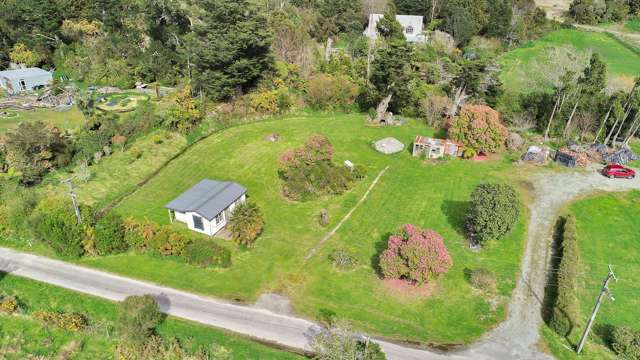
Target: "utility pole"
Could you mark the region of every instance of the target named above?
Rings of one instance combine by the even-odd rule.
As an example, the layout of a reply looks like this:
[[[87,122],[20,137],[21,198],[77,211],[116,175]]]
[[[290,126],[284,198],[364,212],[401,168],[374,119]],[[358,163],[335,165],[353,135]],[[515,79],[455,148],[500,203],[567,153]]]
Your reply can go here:
[[[612,269],[611,265],[609,265],[609,272],[604,282],[591,316],[583,334],[581,338],[577,349],[577,353],[580,354],[588,337],[589,333],[597,315],[600,306],[605,294],[607,294],[612,301],[615,301],[615,299],[612,295],[609,288],[609,283],[613,278],[617,283],[617,279]]]
[[[77,200],[77,196],[74,191],[73,188],[72,178],[68,178],[70,179],[64,180],[62,182],[67,184],[68,186],[68,191],[67,196],[68,194],[71,198],[73,205],[75,214],[77,219],[77,223],[81,225],[81,216]]]

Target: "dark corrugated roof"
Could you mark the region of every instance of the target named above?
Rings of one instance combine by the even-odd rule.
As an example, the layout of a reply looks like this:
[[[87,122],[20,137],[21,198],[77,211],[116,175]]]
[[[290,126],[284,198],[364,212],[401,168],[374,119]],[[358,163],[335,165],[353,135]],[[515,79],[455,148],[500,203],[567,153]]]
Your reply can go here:
[[[204,179],[185,192],[164,207],[179,212],[194,212],[211,221],[219,214],[226,209],[238,199],[247,192],[246,188],[234,182],[222,182],[208,179]]]

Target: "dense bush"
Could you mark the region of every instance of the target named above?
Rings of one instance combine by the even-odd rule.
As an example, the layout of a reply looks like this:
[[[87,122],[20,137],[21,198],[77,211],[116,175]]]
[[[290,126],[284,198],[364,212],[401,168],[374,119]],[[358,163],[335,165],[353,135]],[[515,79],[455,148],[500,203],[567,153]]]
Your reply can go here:
[[[46,198],[38,204],[31,215],[30,221],[34,234],[37,238],[50,246],[59,255],[70,257],[80,257],[83,253],[83,249],[82,242],[85,236],[87,226],[91,226],[93,217],[92,211],[86,207],[81,207],[81,216],[83,220],[83,224],[78,224],[71,202],[67,200],[56,198]]]
[[[229,267],[231,264],[231,256],[229,250],[212,242],[199,239],[197,239],[190,242],[185,248],[183,254],[184,260],[190,264],[205,268],[216,266],[221,267]]]
[[[228,226],[234,241],[239,244],[250,248],[251,246],[262,232],[264,225],[264,221],[260,210],[256,204],[246,200],[244,203],[238,205],[233,211]]]
[[[448,123],[448,133],[451,138],[460,141],[470,148],[472,148],[478,152],[494,153],[502,149],[508,135],[508,130],[500,121],[500,114],[488,106],[478,105],[466,105],[462,109],[459,115],[450,119]]]
[[[125,236],[123,220],[121,216],[114,212],[110,211],[97,221],[94,231],[94,243],[97,254],[102,256],[127,251],[128,245],[125,240]]]
[[[0,296],[0,313],[4,314],[11,315],[15,313],[19,310],[19,306],[17,298],[13,296]]]
[[[386,356],[379,345],[372,341],[365,342],[351,330],[350,325],[344,322],[339,320],[325,331],[319,333],[313,339],[311,343],[311,348],[316,354],[315,359],[320,360],[348,359],[371,360],[385,360]]]
[[[36,206],[38,202],[37,192],[30,188],[25,188],[13,181],[6,181],[0,180],[0,234],[5,235],[19,235],[30,236],[29,218],[33,210]]]
[[[155,329],[163,320],[163,316],[160,312],[157,302],[151,295],[145,295],[143,296],[129,296],[119,304],[118,331],[121,339],[126,342],[134,344],[142,344],[154,333]]]
[[[623,359],[628,360],[640,360],[640,331],[629,327],[615,327],[612,332],[611,337],[611,346],[615,353]]]
[[[579,257],[578,240],[576,230],[576,221],[574,216],[570,215],[565,218],[562,233],[561,258],[557,272],[557,281],[556,296],[550,316],[549,323],[550,327],[559,334],[563,336],[569,336],[578,323],[579,319],[579,303],[577,295],[578,287]]]
[[[444,243],[443,239],[439,234],[432,230],[426,230],[420,229],[408,224],[403,227],[401,234],[389,236],[388,247],[380,256],[380,267],[385,278],[398,279],[404,279],[419,284],[425,283],[443,274],[447,273],[453,262]]]
[[[481,184],[476,187],[471,197],[471,206],[467,218],[467,228],[473,241],[482,244],[490,240],[496,240],[509,233],[513,228],[517,222],[520,215],[520,201],[515,190],[510,186],[506,184]]]
[[[349,189],[355,179],[352,172],[348,168],[335,166],[332,161],[334,150],[328,139],[320,135],[314,135],[308,139],[305,145],[299,148],[288,151],[280,157],[280,174],[284,182],[283,192],[286,197],[295,201],[303,201],[315,198],[322,195],[330,194],[334,195],[341,194]]]
[[[157,254],[165,256],[180,256],[183,252],[185,248],[190,241],[188,238],[181,234],[173,231],[170,226],[164,226],[157,228],[153,236],[147,239],[146,248]]]
[[[88,321],[84,315],[77,313],[46,311],[37,311],[33,313],[33,317],[44,323],[45,325],[72,332],[77,332],[83,330],[88,325]]]
[[[321,74],[312,78],[307,85],[306,94],[307,101],[310,106],[315,109],[328,111],[333,110],[348,110],[353,104],[358,95],[359,89],[349,78],[343,75],[337,75]]]
[[[61,135],[60,130],[54,127],[46,125],[41,122],[24,122],[19,125],[17,129],[6,134],[5,138],[0,143],[1,150],[5,155],[7,164],[21,173],[21,180],[23,184],[31,185],[40,181],[45,174],[51,170],[59,168],[68,164],[71,159],[71,148],[67,139]]]

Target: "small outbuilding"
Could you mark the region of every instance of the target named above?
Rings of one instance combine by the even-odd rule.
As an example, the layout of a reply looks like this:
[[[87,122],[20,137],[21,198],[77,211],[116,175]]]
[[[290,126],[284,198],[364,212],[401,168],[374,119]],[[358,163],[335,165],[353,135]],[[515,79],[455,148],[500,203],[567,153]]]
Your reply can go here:
[[[426,42],[426,38],[423,27],[424,20],[423,16],[405,15],[396,15],[396,20],[400,23],[403,28],[405,37],[408,42],[417,43],[422,43]],[[370,14],[368,26],[362,35],[364,35],[371,39],[377,39],[379,36],[377,29],[378,22],[385,16],[382,14]]]
[[[194,231],[213,236],[225,227],[235,207],[242,203],[246,200],[246,188],[234,182],[226,182],[204,179],[165,206],[169,211],[170,219],[173,224],[174,220],[187,224],[188,228]]]
[[[417,136],[413,144],[413,150],[412,152],[413,156],[423,155],[430,159],[434,159],[441,158],[445,155],[451,155],[449,156],[459,157],[463,155],[463,144],[454,140],[429,138],[430,137]]]
[[[38,68],[27,68],[23,69],[0,71],[0,86],[10,94],[16,94],[27,91],[31,91],[48,86],[52,82],[53,77],[51,72]]]

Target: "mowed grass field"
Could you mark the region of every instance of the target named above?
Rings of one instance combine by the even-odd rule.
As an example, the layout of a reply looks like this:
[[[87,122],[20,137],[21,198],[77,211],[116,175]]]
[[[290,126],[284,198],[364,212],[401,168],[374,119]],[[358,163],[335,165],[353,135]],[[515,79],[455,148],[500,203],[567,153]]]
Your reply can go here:
[[[10,316],[0,315],[0,359],[25,359],[34,357],[52,359],[112,359],[118,339],[114,329],[117,324],[118,308],[116,303],[77,293],[50,285],[0,273],[0,294],[17,296],[22,306],[22,314]],[[216,329],[170,317],[167,317],[157,329],[157,333],[165,339],[176,338],[188,349],[194,350],[214,344],[221,346],[230,351],[232,359],[302,359],[303,357],[290,353],[273,349],[238,336]],[[39,310],[77,312],[86,315],[92,329],[74,333],[44,326],[38,321],[30,317],[31,313]],[[74,341],[80,345],[78,351],[71,356],[64,357],[60,355]]]
[[[527,89],[525,82],[528,78],[540,75],[532,72],[532,64],[536,61],[542,61],[546,58],[545,54],[550,48],[562,46],[572,46],[579,51],[590,51],[599,53],[608,66],[609,82],[617,86],[632,86],[634,77],[640,76],[640,56],[618,41],[606,34],[570,29],[562,29],[553,32],[541,39],[529,42],[503,55],[499,60],[502,69],[500,77],[508,94],[517,94],[529,92],[536,89]]]
[[[365,115],[304,115],[236,127],[214,135],[192,147],[116,208],[122,215],[168,224],[169,220],[165,204],[204,178],[236,181],[248,188],[249,198],[260,206],[266,221],[265,231],[251,250],[240,250],[234,244],[217,239],[220,244],[233,249],[233,267],[226,269],[202,269],[169,259],[131,253],[107,257],[81,259],[82,264],[199,293],[252,303],[264,292],[278,292],[290,297],[297,312],[313,319],[322,319],[331,316],[353,320],[358,328],[387,337],[441,343],[464,343],[474,340],[504,317],[504,304],[515,283],[524,242],[526,215],[511,235],[479,253],[470,252],[462,230],[468,199],[474,187],[484,181],[501,181],[502,176],[513,173],[508,161],[478,163],[456,160],[435,165],[412,157],[408,150],[389,156],[378,153],[370,146],[373,141],[392,135],[409,146],[416,134],[430,135],[433,131],[413,120],[401,127],[374,128],[366,125]],[[434,229],[442,234],[454,260],[454,266],[447,275],[434,283],[425,296],[406,296],[387,289],[378,277],[376,257],[383,249],[387,236],[407,222]],[[278,157],[287,150],[299,146],[312,134],[326,135],[335,147],[335,160],[338,164],[348,159],[367,168],[367,177],[346,194],[300,203],[289,202],[281,194],[281,181],[278,175]],[[473,290],[466,278],[469,269],[485,267],[498,273],[499,293],[493,299]],[[379,172],[388,166],[388,170],[363,204],[334,236],[308,262],[303,259],[361,198]],[[335,248],[347,248],[357,258],[358,264],[352,272],[339,272],[334,270],[328,256]],[[325,229],[316,220],[321,209],[328,209],[332,223]],[[274,144],[264,139],[275,132],[282,139]]]
[[[15,113],[18,115],[7,118],[0,117],[0,134],[16,128],[23,122],[30,122],[41,121],[45,123],[50,123],[56,126],[62,130],[65,130],[80,127],[84,122],[84,118],[81,112],[74,106],[73,108],[67,111],[60,112],[52,109],[39,109],[31,111],[11,111],[11,113]]]
[[[615,298],[615,302],[605,299],[598,314],[594,328],[595,336],[591,336],[587,354],[588,359],[616,358],[604,345],[602,338],[605,326],[628,326],[639,329],[640,309],[640,283],[637,278],[640,273],[640,205],[640,191],[628,193],[599,195],[579,201],[570,206],[569,212],[576,216],[582,269],[578,296],[580,303],[583,323],[579,326],[583,327],[590,315],[608,270],[607,266],[611,264],[619,281],[610,283],[610,288]],[[545,335],[555,347],[560,359],[575,359],[579,358],[557,345],[562,342],[549,330],[549,334]],[[575,337],[569,340],[576,344],[581,331],[577,331]]]

